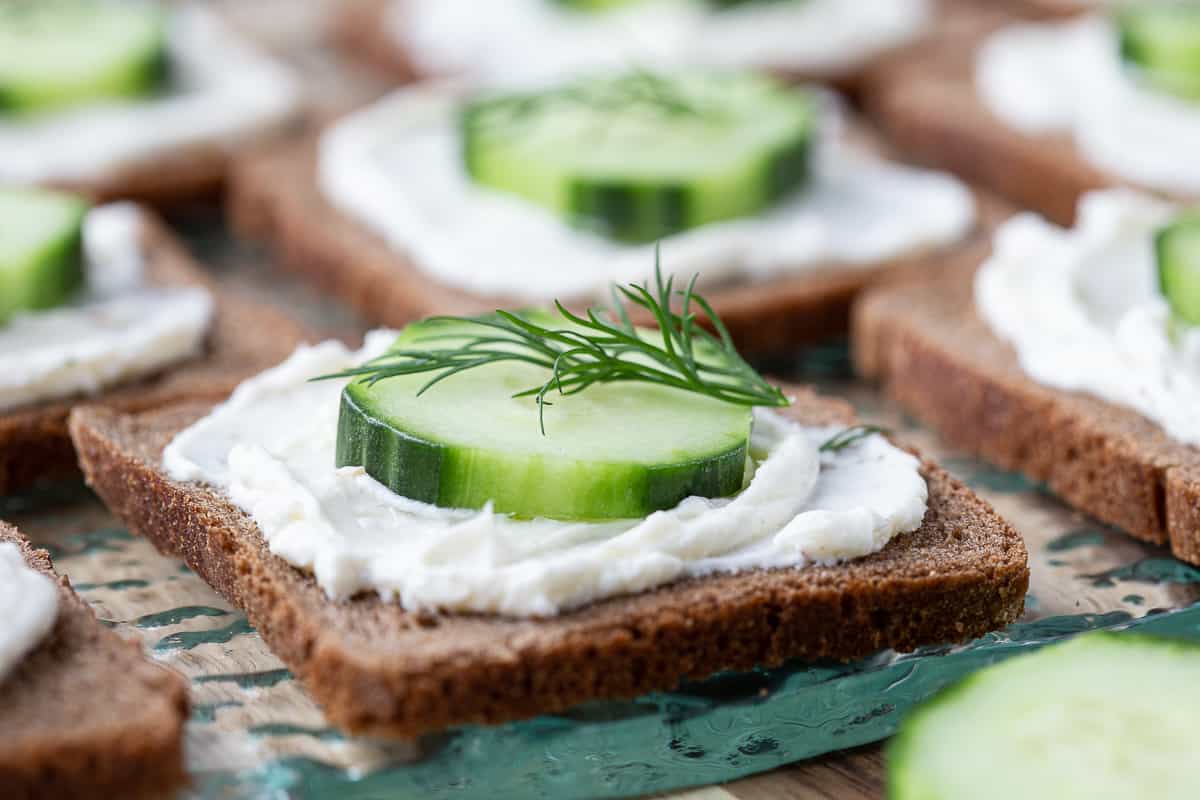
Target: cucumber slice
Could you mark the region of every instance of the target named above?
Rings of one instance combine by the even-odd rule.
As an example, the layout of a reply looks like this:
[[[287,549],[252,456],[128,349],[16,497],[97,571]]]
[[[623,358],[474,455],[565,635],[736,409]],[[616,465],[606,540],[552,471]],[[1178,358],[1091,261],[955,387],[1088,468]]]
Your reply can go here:
[[[359,466],[397,494],[447,508],[481,508],[490,501],[497,511],[525,518],[543,517],[571,520],[639,518],[694,495],[712,497],[732,495],[743,487],[751,421],[751,410],[695,394],[648,384],[599,384],[570,397],[554,396],[545,416],[546,436],[539,432],[537,407],[534,398],[513,398],[513,394],[546,381],[546,370],[534,365],[506,362],[470,369],[417,394],[430,375],[395,377],[371,384],[359,380],[348,384],[342,395],[337,442],[337,466]],[[406,327],[395,346],[458,347],[457,335],[478,335],[479,328],[462,322],[431,320]]]
[[[0,325],[18,311],[46,309],[65,302],[83,284],[82,228],[88,205],[83,199],[67,194],[35,189],[0,189]]]
[[[807,177],[809,153],[815,129],[814,103],[809,95],[763,76],[732,73],[706,73],[670,77],[638,72],[614,78],[591,79],[543,92],[515,94],[469,102],[460,119],[465,168],[477,183],[512,194],[552,210],[574,224],[625,242],[650,241],[701,225],[754,214],[798,188]]]
[[[1200,771],[1194,769],[1200,700],[1200,645],[1131,634],[1097,633],[986,669],[922,707],[907,720],[889,749],[889,796],[894,800],[1067,800],[1074,798],[1152,798],[1166,800],[1200,797]]]
[[[1160,287],[1176,319],[1191,325],[1200,325],[1200,210],[1180,218],[1156,234],[1155,243]]]
[[[100,0],[10,0],[0,3],[0,112],[43,111],[91,101],[140,96],[155,90],[166,78],[167,50],[164,12],[147,3],[125,3]]]
[[[1120,51],[1124,61],[1138,69],[1148,83],[1157,88],[1190,100],[1200,101],[1200,4],[1193,2],[1176,2],[1172,3],[1131,6],[1121,11],[1116,18],[1120,41]]]
[[[644,0],[552,0],[558,5],[574,10],[594,13],[609,11],[621,7],[635,5],[644,2]]]

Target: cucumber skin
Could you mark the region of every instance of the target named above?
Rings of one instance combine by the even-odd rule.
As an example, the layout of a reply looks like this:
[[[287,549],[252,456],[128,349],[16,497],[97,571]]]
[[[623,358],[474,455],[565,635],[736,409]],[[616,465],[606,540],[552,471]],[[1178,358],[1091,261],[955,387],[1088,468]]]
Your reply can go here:
[[[0,275],[0,325],[5,324],[17,311],[37,311],[49,309],[62,304],[83,286],[85,281],[82,222],[88,210],[88,205],[80,200],[74,229],[70,235],[37,252],[32,258],[42,263],[40,268],[26,267],[37,274],[34,284],[19,292],[16,286],[6,286],[2,275]]]
[[[549,198],[516,193],[524,199],[562,214],[569,224],[626,244],[645,244],[701,226],[751,215],[775,204],[805,184],[810,176],[812,132],[808,131],[763,159],[761,175],[757,182],[761,192],[728,192],[722,199],[725,205],[720,209],[704,208],[701,193],[694,187],[674,182],[593,180],[577,178],[566,182],[564,208]],[[477,184],[490,185],[487,153],[497,146],[487,143],[479,120],[488,113],[493,103],[505,103],[501,100],[467,104],[459,113],[460,155],[466,172]]]
[[[613,472],[611,479],[585,493],[575,491],[553,492],[546,487],[472,480],[472,473],[479,467],[478,458],[469,448],[452,447],[424,440],[374,417],[353,396],[352,386],[347,386],[341,396],[336,453],[336,467],[357,466],[398,495],[445,508],[478,509],[491,502],[495,511],[525,518],[538,517],[568,520],[631,519],[674,506],[691,495],[730,496],[743,488],[748,442],[724,452],[698,468],[698,461],[648,467],[631,464],[629,469]],[[531,511],[529,504],[531,491],[537,495],[537,507]],[[503,473],[494,466],[486,471]]]
[[[1158,8],[1128,8],[1117,14],[1118,46],[1122,61],[1135,66],[1150,85],[1160,90],[1191,101],[1200,101],[1200,8],[1190,9],[1178,4]],[[1154,44],[1146,40],[1146,32],[1143,28],[1144,15],[1163,13],[1188,13],[1192,18],[1191,22],[1197,27],[1197,35],[1191,52],[1187,54],[1192,63],[1188,64],[1183,72],[1178,71],[1179,64],[1164,64],[1160,62]]]
[[[934,710],[954,701],[987,678],[990,670],[1001,665],[997,664],[983,669],[956,683],[919,707],[903,721],[899,731],[886,747],[887,775],[887,797],[891,800],[962,800],[956,797],[941,794],[925,780],[926,776],[917,774],[906,766],[914,749],[915,733],[925,716]],[[1051,645],[1051,649],[1074,646],[1084,642],[1105,642],[1122,646],[1148,646],[1192,652],[1200,657],[1200,643],[1172,639],[1147,634],[1100,631],[1082,635],[1065,644]],[[1029,655],[1015,657],[1021,660]]]
[[[171,63],[166,34],[166,19],[164,15],[158,21],[157,26],[159,33],[156,45],[144,53],[138,60],[108,74],[98,81],[93,81],[83,86],[57,87],[50,89],[36,85],[6,83],[0,78],[0,115],[23,115],[41,113],[97,101],[131,99],[152,95],[169,81],[171,74]]]
[[[1172,274],[1178,266],[1176,262],[1181,256],[1173,252],[1172,242],[1176,237],[1189,234],[1200,244],[1200,211],[1184,215],[1156,233],[1154,240],[1154,246],[1160,290],[1167,301],[1175,317],[1190,325],[1200,325],[1200,296],[1185,298],[1178,297],[1184,288],[1172,285],[1174,279]],[[1200,293],[1200,246],[1195,251],[1193,272],[1196,276],[1191,287]]]

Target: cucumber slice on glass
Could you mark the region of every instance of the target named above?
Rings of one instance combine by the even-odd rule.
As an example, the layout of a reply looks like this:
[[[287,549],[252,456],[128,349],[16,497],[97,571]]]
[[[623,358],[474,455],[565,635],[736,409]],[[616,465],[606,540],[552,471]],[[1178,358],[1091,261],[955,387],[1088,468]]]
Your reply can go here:
[[[1120,51],[1125,62],[1135,67],[1149,84],[1157,88],[1190,100],[1200,101],[1200,2],[1167,2],[1158,4],[1131,5],[1118,13],[1116,19],[1120,40]]]
[[[889,748],[889,797],[893,800],[1069,800],[1076,798],[1148,798],[1168,800],[1200,797],[1200,772],[1195,769],[1197,710],[1200,706],[1200,645],[1133,634],[1096,633],[985,669],[925,705],[906,720]]]
[[[82,227],[89,204],[83,199],[67,194],[42,190],[0,188],[0,325],[17,312],[45,309],[65,302],[83,284]]]
[[[709,223],[751,215],[779,201],[805,183],[816,120],[815,104],[809,95],[764,76],[739,73],[700,73],[670,76],[637,71],[617,77],[584,80],[556,89],[494,97],[468,103],[460,119],[466,172],[480,185],[507,192],[556,212],[571,223],[621,241],[646,242]]]
[[[1183,216],[1157,233],[1155,240],[1155,246],[1160,287],[1176,319],[1191,325],[1200,325],[1200,210]]]
[[[95,101],[142,96],[155,90],[165,79],[167,67],[167,45],[164,12],[148,3],[95,0],[9,0],[0,3],[0,112],[42,111]]]
[[[546,381],[547,369],[526,363],[504,362],[473,368],[417,393],[431,378],[426,374],[391,377],[376,383],[354,380],[343,390],[337,440],[337,466],[358,466],[397,494],[446,508],[481,508],[491,501],[495,510],[524,518],[544,517],[568,520],[639,518],[692,496],[731,496],[743,487],[752,414],[748,408],[672,388],[640,383],[597,384],[576,395],[551,397],[552,406],[545,416],[545,436],[540,432],[535,398],[514,398],[513,394]],[[467,322],[431,320],[407,326],[393,349],[458,347],[467,336],[479,336],[480,328]]]

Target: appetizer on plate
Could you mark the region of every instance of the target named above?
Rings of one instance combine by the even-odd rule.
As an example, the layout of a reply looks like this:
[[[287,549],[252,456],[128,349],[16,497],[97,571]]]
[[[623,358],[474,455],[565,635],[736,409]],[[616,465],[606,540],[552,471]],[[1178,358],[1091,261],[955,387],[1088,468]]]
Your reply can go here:
[[[1200,776],[1190,767],[1195,751],[1193,710],[1200,699],[1194,676],[1200,667],[1200,648],[1193,642],[1128,633],[1096,633],[985,669],[926,704],[905,722],[888,749],[889,797],[899,800],[1005,800],[1014,797],[1042,800],[1109,797],[1184,800],[1200,795]]]
[[[485,4],[466,0],[367,0],[342,4],[336,32],[348,51],[366,58],[400,79],[454,77],[474,83],[509,84],[552,81],[585,73],[626,68],[631,64],[660,69],[683,66],[765,69],[790,78],[831,82],[850,89],[879,58],[922,37],[935,22],[934,3],[929,0],[891,0],[887,3],[849,3],[836,0],[680,0],[491,0]]]
[[[132,412],[190,398],[220,399],[247,375],[254,374],[292,350],[300,339],[299,329],[277,312],[231,297],[217,297],[198,267],[150,213],[128,203],[93,206],[78,196],[46,190],[0,188],[0,378],[0,496],[27,486],[36,480],[74,473],[77,469],[66,426],[68,412],[78,403],[101,403]]]
[[[1194,144],[1200,137],[1200,2],[1128,5],[1108,15],[1099,14],[1064,23],[1027,23],[1006,27],[985,37],[977,50],[956,38],[907,58],[876,85],[871,105],[885,128],[901,147],[926,162],[957,171],[1063,224],[1069,224],[1079,196],[1089,190],[1125,184],[1183,199],[1200,197],[1200,162],[1194,156]]]
[[[187,686],[181,677],[145,659],[137,645],[126,642],[102,625],[65,579],[57,577],[46,551],[34,549],[13,527],[0,523],[0,614],[5,621],[0,630],[0,785],[6,798],[147,798],[167,796],[186,782],[183,760],[183,727],[188,715]]]
[[[286,262],[311,276],[377,323],[398,326],[427,315],[541,304],[559,296],[578,309],[607,294],[609,283],[640,278],[658,240],[670,264],[684,273],[696,272],[741,348],[748,350],[776,349],[846,331],[849,301],[860,288],[898,266],[926,267],[957,252],[975,228],[975,201],[968,188],[948,176],[891,163],[855,144],[855,134],[837,131],[836,114],[825,97],[742,72],[654,73],[636,70],[615,76],[583,79],[540,90],[470,95],[447,85],[406,88],[340,121],[313,140],[248,158],[236,170],[231,200],[234,225],[250,235],[277,242]]]
[[[111,2],[104,0],[11,0],[0,5],[0,184],[36,184],[68,189],[102,200],[134,199],[156,204],[176,203],[211,194],[221,186],[229,165],[230,151],[277,131],[299,111],[300,89],[291,72],[241,38],[212,12],[193,4],[168,8],[149,2]]]
[[[855,356],[861,372],[881,379],[892,396],[958,446],[1042,482],[1072,505],[1141,539],[1167,545],[1178,558],[1200,564],[1200,432],[1196,410],[1200,392],[1200,215],[1127,190],[1113,190],[1085,195],[1074,229],[1062,229],[1028,212],[1012,219],[998,230],[993,251],[977,272],[959,271],[870,292],[856,309]]]
[[[578,316],[559,306],[552,310],[429,319],[395,331],[372,332],[358,352],[334,341],[306,348],[243,384],[222,405],[195,403],[138,415],[80,408],[70,422],[89,484],[135,531],[177,555],[244,611],[272,649],[303,680],[332,723],[353,733],[406,738],[465,723],[496,723],[559,711],[590,700],[631,697],[724,670],[778,664],[787,659],[853,659],[879,650],[970,639],[1018,618],[1029,576],[1023,541],[989,506],[944,472],[856,421],[847,405],[799,388],[773,386],[743,361],[706,300],[660,276],[654,286],[624,286],[618,295],[660,322],[658,329],[636,327],[622,306]],[[698,324],[706,315],[719,333],[710,335]]]

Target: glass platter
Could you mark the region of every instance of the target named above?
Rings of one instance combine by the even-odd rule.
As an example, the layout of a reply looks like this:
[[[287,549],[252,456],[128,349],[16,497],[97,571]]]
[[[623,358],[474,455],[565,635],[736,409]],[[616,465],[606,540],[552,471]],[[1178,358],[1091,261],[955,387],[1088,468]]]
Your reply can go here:
[[[344,737],[324,723],[321,713],[244,618],[178,561],[158,555],[148,543],[132,538],[82,486],[60,485],[0,501],[0,513],[47,550],[104,622],[191,680],[194,708],[187,729],[187,759],[194,780],[188,798],[360,798],[407,797],[506,800],[510,798],[582,798],[635,796],[730,780],[887,737],[912,705],[979,666],[1089,629],[1131,627],[1200,639],[1200,570],[1173,560],[1163,551],[1136,542],[1064,507],[1039,487],[948,449],[912,420],[888,408],[875,391],[852,380],[844,344],[815,349],[794,360],[766,365],[773,373],[849,397],[864,416],[904,435],[982,494],[1025,535],[1030,551],[1032,585],[1020,623],[965,646],[930,647],[913,654],[882,653],[854,664],[790,665],[783,668],[724,675],[632,701],[595,703],[567,713],[494,728],[464,728],[402,745]],[[328,333],[354,336],[362,327],[352,316],[317,302],[312,292],[264,268],[259,254],[232,246],[211,223],[187,225],[193,247],[217,267],[217,278],[226,286],[273,299]]]

